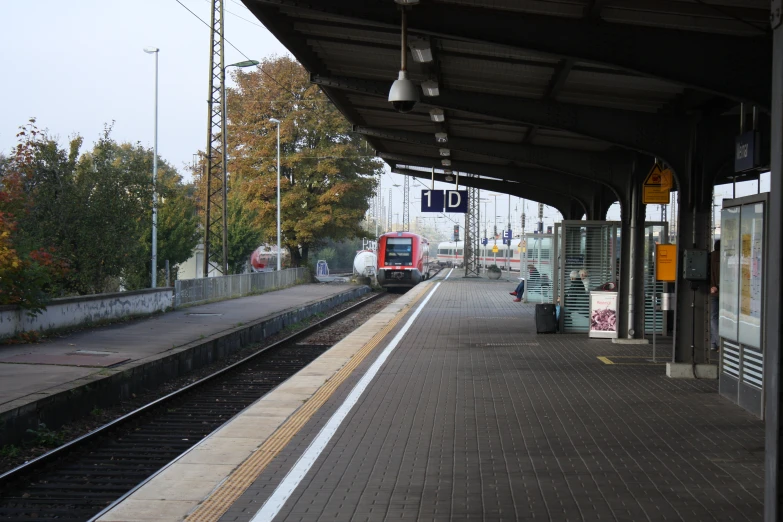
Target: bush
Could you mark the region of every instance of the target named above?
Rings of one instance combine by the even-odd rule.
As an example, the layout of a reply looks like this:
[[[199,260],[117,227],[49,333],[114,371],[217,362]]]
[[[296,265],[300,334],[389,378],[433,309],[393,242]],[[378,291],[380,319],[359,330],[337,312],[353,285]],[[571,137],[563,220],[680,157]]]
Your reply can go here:
[[[486,269],[490,272],[495,272],[500,273],[501,271],[501,270],[496,264],[492,264]]]

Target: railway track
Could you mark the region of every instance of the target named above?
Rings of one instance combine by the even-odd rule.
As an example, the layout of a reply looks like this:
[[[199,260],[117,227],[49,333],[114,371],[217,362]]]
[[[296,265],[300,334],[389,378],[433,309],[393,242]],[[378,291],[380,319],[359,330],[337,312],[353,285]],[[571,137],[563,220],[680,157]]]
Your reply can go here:
[[[0,477],[0,520],[31,521],[48,521],[52,520],[82,522],[89,519],[204,438],[231,418],[326,351],[331,346],[295,344],[325,325],[356,311],[384,294],[378,294],[282,340],[224,369],[149,404],[5,474]]]

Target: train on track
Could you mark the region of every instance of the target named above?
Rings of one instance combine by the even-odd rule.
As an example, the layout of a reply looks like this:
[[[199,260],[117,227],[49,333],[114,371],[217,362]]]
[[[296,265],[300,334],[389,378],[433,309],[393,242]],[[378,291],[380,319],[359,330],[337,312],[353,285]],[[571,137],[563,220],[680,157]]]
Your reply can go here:
[[[417,234],[410,232],[390,232],[380,236],[378,240],[376,279],[380,286],[389,289],[402,289],[412,287],[429,277],[429,243],[427,239]]]
[[[497,242],[498,252],[494,253],[495,240],[490,239],[487,245],[479,245],[479,257],[478,262],[480,267],[485,267],[495,264],[504,269],[508,267],[512,271],[520,271],[521,259],[535,266],[540,270],[550,265],[552,242],[550,237],[532,238],[528,236],[523,244],[523,238],[516,237],[511,240],[511,245],[505,245],[499,238]],[[440,242],[437,248],[436,261],[441,266],[452,266],[461,267],[464,262],[464,242],[460,241]]]

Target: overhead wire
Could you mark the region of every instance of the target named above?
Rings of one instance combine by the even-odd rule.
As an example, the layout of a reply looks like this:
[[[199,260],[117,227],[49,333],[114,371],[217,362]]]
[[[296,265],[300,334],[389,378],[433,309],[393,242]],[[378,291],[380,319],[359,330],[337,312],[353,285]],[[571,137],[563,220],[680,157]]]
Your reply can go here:
[[[296,98],[296,94],[283,85],[275,78],[264,70],[263,68],[259,66],[258,70],[274,82],[280,87],[291,94]],[[212,31],[212,27],[194,12],[179,0],[174,0],[200,21]],[[222,39],[249,61],[252,61],[247,55],[222,35],[218,32]],[[208,4],[209,0],[207,0]]]

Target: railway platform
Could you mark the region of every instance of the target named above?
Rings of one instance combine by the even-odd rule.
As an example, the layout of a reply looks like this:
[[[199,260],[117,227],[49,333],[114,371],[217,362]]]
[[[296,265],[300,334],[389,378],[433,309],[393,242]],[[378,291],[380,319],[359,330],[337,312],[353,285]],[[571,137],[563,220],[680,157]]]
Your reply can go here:
[[[169,521],[464,520],[636,521],[641,520],[761,520],[763,507],[764,425],[757,418],[719,396],[715,380],[667,379],[664,362],[651,362],[652,345],[618,344],[581,335],[536,335],[532,305],[511,302],[510,284],[462,277],[460,271],[445,271],[432,280],[421,283],[285,383],[268,394],[96,518],[101,521]]]
[[[79,331],[34,344],[0,345],[0,445],[12,443],[28,429],[36,429],[40,422],[53,429],[77,416],[88,413],[92,408],[129,395],[138,389],[152,386],[213,361],[241,347],[243,343],[259,340],[293,323],[369,292],[370,287],[345,284],[306,284],[246,297],[187,307],[142,319]]]

